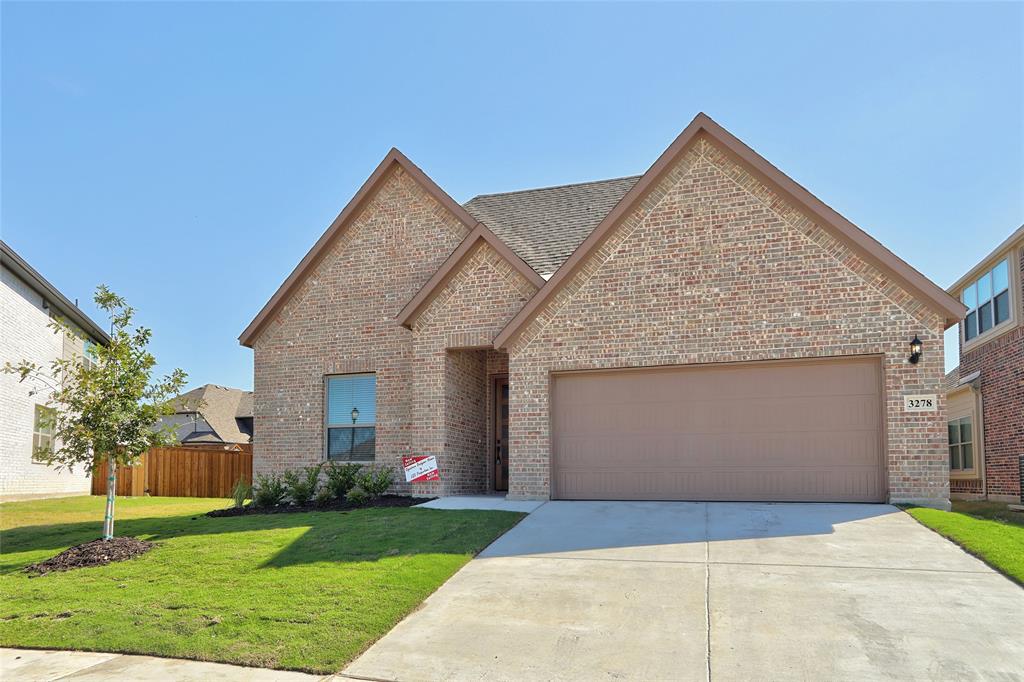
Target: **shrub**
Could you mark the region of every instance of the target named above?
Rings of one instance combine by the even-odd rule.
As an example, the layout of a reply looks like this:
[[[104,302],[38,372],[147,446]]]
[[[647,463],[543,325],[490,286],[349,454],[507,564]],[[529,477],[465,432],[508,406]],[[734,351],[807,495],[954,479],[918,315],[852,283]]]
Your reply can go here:
[[[391,485],[393,481],[393,473],[391,469],[386,468],[368,472],[358,478],[358,486],[364,490],[371,499],[376,499],[385,493]]]
[[[257,507],[263,508],[276,506],[282,503],[288,493],[284,483],[279,475],[275,474],[270,475],[257,475],[256,480],[256,485],[253,491],[253,504]]]
[[[354,487],[346,495],[346,501],[357,506],[365,506],[370,500],[370,496],[366,491],[359,487]]]
[[[319,464],[296,471],[292,470],[284,472],[283,479],[284,483],[287,488],[287,494],[296,506],[306,506],[316,496],[321,468]]]
[[[346,494],[356,486],[357,479],[362,466],[358,464],[349,463],[345,464],[340,464],[332,462],[327,464],[325,471],[326,475],[325,488],[330,491],[331,495],[336,499],[340,501],[346,499]]]
[[[252,496],[252,485],[247,482],[244,477],[240,477],[232,489],[232,496],[235,508],[241,508],[244,504],[245,500]]]
[[[327,486],[323,486],[318,491],[314,499],[314,504],[318,507],[324,508],[329,506],[335,499],[331,491]]]

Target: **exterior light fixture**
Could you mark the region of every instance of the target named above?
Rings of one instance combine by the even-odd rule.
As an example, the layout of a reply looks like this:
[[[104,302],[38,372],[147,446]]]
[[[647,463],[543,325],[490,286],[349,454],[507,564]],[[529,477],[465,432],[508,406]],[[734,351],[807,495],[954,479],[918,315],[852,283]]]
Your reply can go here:
[[[911,354],[908,359],[911,364],[917,364],[922,353],[922,343],[916,334],[914,338],[910,343]]]
[[[354,407],[353,408],[351,412],[351,417],[353,425],[355,424],[357,420],[359,415],[359,411],[358,408]]]

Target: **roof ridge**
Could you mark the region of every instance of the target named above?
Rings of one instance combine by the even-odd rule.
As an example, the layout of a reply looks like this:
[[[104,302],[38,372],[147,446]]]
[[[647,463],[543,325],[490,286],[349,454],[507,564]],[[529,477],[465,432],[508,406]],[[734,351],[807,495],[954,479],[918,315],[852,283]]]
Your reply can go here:
[[[619,177],[555,185],[492,193],[480,194],[476,195],[466,202],[466,204],[480,198],[510,195],[531,192],[576,187],[587,185],[606,183],[630,179],[639,179],[643,175],[628,175]]]

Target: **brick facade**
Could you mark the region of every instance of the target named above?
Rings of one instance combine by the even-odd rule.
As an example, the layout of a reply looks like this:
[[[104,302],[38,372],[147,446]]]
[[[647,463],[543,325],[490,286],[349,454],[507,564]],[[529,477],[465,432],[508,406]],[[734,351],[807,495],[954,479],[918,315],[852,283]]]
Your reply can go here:
[[[626,215],[601,247],[553,297],[504,352],[493,349],[494,339],[538,289],[487,242],[473,247],[404,328],[394,319],[471,230],[399,167],[394,170],[255,339],[255,472],[279,471],[322,461],[324,450],[324,378],[327,374],[372,371],[377,375],[377,464],[397,468],[403,454],[437,455],[443,480],[395,488],[428,495],[484,492],[493,488],[494,378],[507,374],[510,382],[510,497],[546,498],[550,495],[548,419],[550,373],[563,370],[861,355],[883,358],[889,498],[940,506],[948,505],[949,477],[943,404],[937,413],[904,413],[902,400],[907,393],[941,393],[944,318],[748,172],[709,137],[698,135],[636,209]],[[908,343],[916,335],[925,343],[925,354],[917,366],[907,363]]]
[[[20,383],[16,375],[0,373],[0,496],[16,496],[70,494],[88,494],[91,482],[81,467],[72,472],[57,470],[32,460],[33,434],[35,407],[46,403],[49,388],[45,383],[33,380]],[[5,266],[2,270],[0,288],[0,366],[7,362],[15,365],[22,360],[33,361],[47,372],[52,362],[71,353],[82,353],[81,341],[74,343],[47,327],[50,316],[40,295]]]
[[[1017,327],[989,341],[971,346],[966,352],[961,347],[960,362],[960,376],[968,376],[980,370],[979,384],[981,394],[984,471],[984,489],[980,479],[953,481],[953,491],[957,493],[986,496],[993,499],[1017,502],[1021,498],[1019,459],[1024,453],[1024,322],[1024,283],[1024,247],[1018,246],[1013,250],[1019,275],[1017,279]]]
[[[417,491],[426,494],[481,493],[491,489],[491,458],[487,456],[493,424],[490,412],[494,377],[508,372],[505,355],[489,348],[495,336],[537,290],[489,245],[481,242],[468,256],[451,279],[413,323],[415,367],[414,387],[416,424],[421,436],[421,452],[437,455],[443,478],[439,483],[417,485]],[[432,426],[444,424],[443,430]]]
[[[857,355],[884,356],[889,499],[946,506],[949,491],[944,412],[904,413],[903,394],[942,393],[943,320],[725,155],[708,138],[700,137],[629,216],[509,348],[511,403],[511,497],[547,498],[550,490],[548,413],[551,371]],[[917,334],[927,350],[917,366],[907,363],[908,343]]]
[[[375,371],[377,382],[376,463],[394,469],[399,480],[401,457],[411,452],[413,440],[413,333],[395,323],[395,316],[471,230],[419,185],[402,167],[396,165],[381,182],[374,196],[331,245],[328,253],[254,341],[254,473],[261,474],[323,462],[325,375]]]

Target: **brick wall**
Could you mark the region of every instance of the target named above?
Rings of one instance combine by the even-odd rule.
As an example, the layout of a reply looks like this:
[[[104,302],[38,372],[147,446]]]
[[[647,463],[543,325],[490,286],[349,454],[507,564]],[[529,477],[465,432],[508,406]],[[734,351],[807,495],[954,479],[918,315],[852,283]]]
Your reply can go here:
[[[488,349],[494,337],[536,291],[536,287],[522,276],[489,245],[481,242],[470,252],[457,272],[413,322],[414,345],[413,412],[419,453],[437,455],[442,478],[440,482],[415,484],[416,492],[426,494],[482,493],[491,488],[491,458],[487,456],[492,419],[490,413],[493,377],[507,372],[507,355]]]
[[[82,470],[58,472],[54,469],[32,461],[32,442],[35,408],[36,404],[45,404],[49,390],[43,382],[28,380],[20,383],[15,375],[0,373],[0,495],[39,495],[89,492],[89,479]],[[16,364],[22,360],[31,360],[47,370],[52,361],[62,356],[65,350],[64,337],[46,327],[50,320],[49,313],[43,309],[43,298],[4,266],[0,289],[0,367],[7,362]],[[81,354],[81,342],[68,349]],[[39,391],[33,396],[28,395],[33,388]]]
[[[965,376],[980,370],[980,387],[982,396],[986,494],[991,497],[1008,501],[1018,501],[1020,496],[1019,456],[1024,455],[1024,320],[1021,325],[991,341],[973,347],[966,353],[961,349],[960,375]],[[1024,282],[1024,248],[1017,248],[1016,257],[1021,270],[1018,282]],[[1018,292],[1017,314],[1021,316],[1024,297],[1024,283]]]
[[[721,152],[708,138],[700,136],[635,211],[631,213],[509,348],[511,403],[511,497],[546,498],[549,494],[549,377],[551,371],[867,354],[884,355],[889,490],[891,499],[946,506],[949,488],[945,414],[941,389],[943,354],[943,320]],[[903,394],[940,393],[940,410],[935,413],[903,413]],[[908,343],[916,333],[924,343],[925,354],[917,366],[907,363]]]
[[[377,372],[376,463],[393,468],[401,481],[400,458],[413,448],[412,373],[412,332],[394,323],[397,314],[463,239],[470,230],[427,193],[399,166],[395,166],[363,209],[335,241],[328,253],[254,342],[254,472],[258,474],[313,464],[324,460],[324,376],[333,373]],[[396,489],[409,489],[403,482]]]

